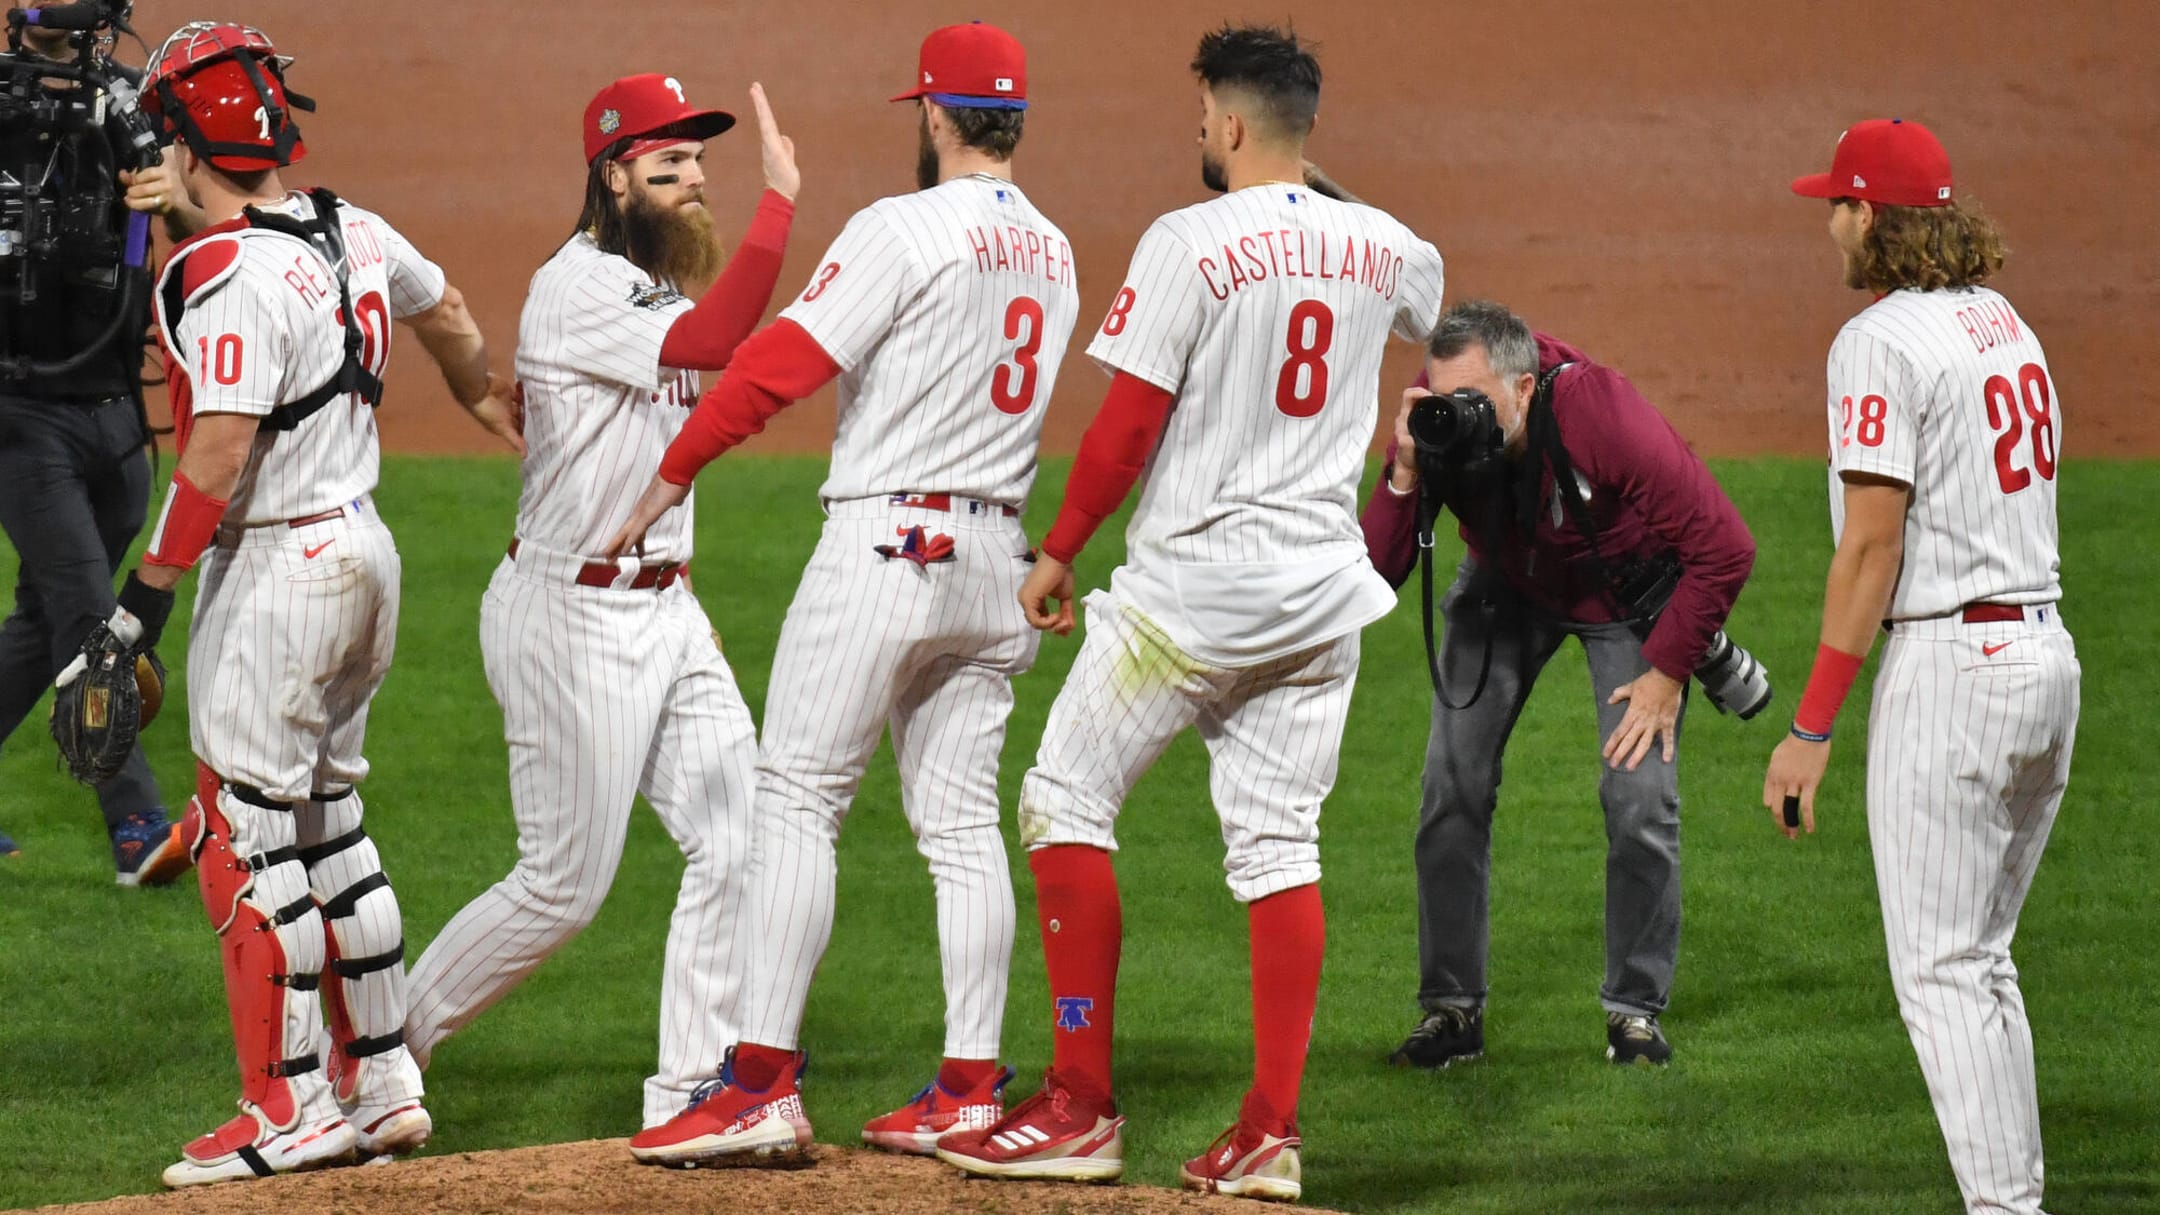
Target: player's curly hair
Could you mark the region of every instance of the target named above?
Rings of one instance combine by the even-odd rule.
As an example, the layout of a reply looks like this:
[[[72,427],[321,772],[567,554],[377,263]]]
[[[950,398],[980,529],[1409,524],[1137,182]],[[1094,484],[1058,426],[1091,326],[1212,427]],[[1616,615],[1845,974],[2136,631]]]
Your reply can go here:
[[[990,108],[941,106],[957,137],[964,146],[983,151],[1002,161],[1010,161],[1024,133],[1025,111]]]
[[[1960,200],[1943,207],[1911,207],[1874,204],[1875,219],[1849,269],[1850,286],[1882,293],[1900,289],[1930,290],[1966,288],[1981,285],[2002,268],[2007,250],[1994,222],[1972,200]]]
[[[1242,89],[1260,99],[1278,135],[1301,138],[1311,130],[1318,110],[1322,73],[1311,43],[1300,39],[1294,29],[1257,25],[1225,25],[1202,37],[1190,68],[1211,90]]]

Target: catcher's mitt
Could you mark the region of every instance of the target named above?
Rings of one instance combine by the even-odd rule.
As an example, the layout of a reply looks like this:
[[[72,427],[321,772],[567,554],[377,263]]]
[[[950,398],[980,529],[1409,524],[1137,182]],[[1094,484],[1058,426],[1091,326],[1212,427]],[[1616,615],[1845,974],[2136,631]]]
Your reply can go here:
[[[96,786],[114,778],[131,754],[141,728],[148,726],[162,708],[166,671],[151,648],[161,630],[173,596],[144,586],[132,574],[120,595],[121,607],[85,639],[81,653],[58,677],[49,728],[70,774],[80,782]]]

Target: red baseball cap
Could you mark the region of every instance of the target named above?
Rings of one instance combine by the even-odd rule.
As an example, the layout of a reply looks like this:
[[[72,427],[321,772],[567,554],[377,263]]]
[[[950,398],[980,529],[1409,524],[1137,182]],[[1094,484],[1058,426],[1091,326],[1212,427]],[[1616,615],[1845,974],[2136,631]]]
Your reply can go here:
[[[1806,198],[1854,198],[1892,206],[1929,207],[1949,205],[1953,195],[1953,178],[1948,154],[1932,132],[1919,123],[1895,118],[1860,121],[1839,137],[1829,172],[1801,177],[1791,183],[1793,192]]]
[[[912,89],[891,99],[897,101],[927,98],[949,108],[1027,109],[1025,50],[1013,35],[994,25],[976,22],[939,28],[927,36],[921,46],[917,84]]]
[[[723,110],[696,110],[687,103],[680,81],[673,77],[654,73],[624,77],[603,88],[586,107],[582,126],[586,161],[590,163],[611,145],[626,139],[633,141],[633,148],[651,136],[669,136],[676,140],[703,140],[717,135],[735,126],[736,118]]]

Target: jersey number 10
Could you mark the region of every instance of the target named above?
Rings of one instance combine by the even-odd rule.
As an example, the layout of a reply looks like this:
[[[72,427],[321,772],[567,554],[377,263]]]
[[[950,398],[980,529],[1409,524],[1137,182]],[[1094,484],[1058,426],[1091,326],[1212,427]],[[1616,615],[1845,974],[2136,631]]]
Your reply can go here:
[[[2045,369],[2036,363],[2026,363],[2018,369],[2015,386],[2009,378],[1999,374],[1990,376],[1983,387],[1988,424],[1997,435],[1993,451],[1999,486],[2004,494],[2013,494],[2030,486],[2035,472],[2044,480],[2054,480],[2057,464],[2056,427],[2052,412],[2052,389]],[[2019,446],[2030,420],[2030,469],[2018,466]]]

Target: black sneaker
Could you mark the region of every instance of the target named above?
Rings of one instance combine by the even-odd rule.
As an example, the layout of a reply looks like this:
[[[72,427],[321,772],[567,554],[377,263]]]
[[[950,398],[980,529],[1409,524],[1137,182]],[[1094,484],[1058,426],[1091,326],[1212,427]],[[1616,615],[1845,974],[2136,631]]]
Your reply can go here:
[[[1662,1033],[1656,1017],[1636,1014],[1608,1013],[1608,1060],[1624,1065],[1640,1061],[1659,1066],[1668,1064],[1673,1050]]]
[[[1436,1069],[1479,1058],[1483,1052],[1482,1008],[1443,1006],[1426,1014],[1405,1040],[1389,1057],[1388,1061],[1392,1066]]]

